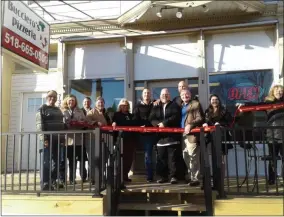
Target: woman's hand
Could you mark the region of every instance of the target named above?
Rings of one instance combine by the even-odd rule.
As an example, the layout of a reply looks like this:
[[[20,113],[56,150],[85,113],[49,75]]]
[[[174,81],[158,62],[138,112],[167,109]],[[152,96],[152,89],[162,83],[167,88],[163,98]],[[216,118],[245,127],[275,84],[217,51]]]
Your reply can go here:
[[[205,123],[201,126],[206,127],[208,127],[208,125],[209,124]]]
[[[97,125],[100,127],[104,125],[100,122],[97,122]]]
[[[112,124],[112,128],[113,126],[115,128],[117,124],[115,123],[117,122],[113,122]]]
[[[184,128],[184,133],[189,134],[191,130],[191,126],[189,124],[185,126],[187,127]]]

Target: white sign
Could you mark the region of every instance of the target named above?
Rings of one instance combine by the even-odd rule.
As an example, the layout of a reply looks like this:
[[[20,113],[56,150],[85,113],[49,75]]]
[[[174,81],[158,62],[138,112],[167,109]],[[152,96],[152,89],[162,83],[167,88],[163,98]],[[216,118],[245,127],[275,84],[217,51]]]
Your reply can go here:
[[[21,1],[4,1],[4,19],[2,29],[2,47],[3,47],[38,65],[48,70],[48,63],[50,28],[49,24],[46,22]]]

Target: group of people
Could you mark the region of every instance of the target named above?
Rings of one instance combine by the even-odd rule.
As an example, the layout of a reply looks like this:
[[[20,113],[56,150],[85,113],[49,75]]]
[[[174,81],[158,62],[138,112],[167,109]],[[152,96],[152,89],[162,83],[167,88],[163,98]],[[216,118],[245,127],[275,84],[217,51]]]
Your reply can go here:
[[[142,143],[145,154],[146,178],[148,182],[154,181],[154,177],[152,157],[155,146],[157,152],[156,173],[159,177],[156,182],[161,183],[169,182],[174,185],[180,180],[186,180],[190,186],[197,186],[202,184],[199,139],[199,133],[191,133],[192,129],[199,127],[218,125],[228,127],[232,121],[232,116],[222,104],[220,98],[214,94],[210,96],[209,102],[209,106],[204,112],[198,99],[192,96],[187,83],[181,80],[178,85],[179,96],[177,96],[172,100],[168,89],[161,89],[160,98],[155,100],[151,99],[151,91],[146,87],[142,92],[141,100],[134,107],[133,112],[130,111],[130,104],[127,99],[121,99],[118,105],[118,109],[111,117],[106,111],[104,107],[104,98],[98,97],[95,103],[95,107],[91,109],[91,99],[86,97],[83,102],[83,108],[79,108],[77,100],[74,95],[69,95],[65,97],[61,108],[56,107],[57,94],[54,90],[47,93],[47,102],[39,110],[36,117],[37,125],[37,130],[42,131],[81,130],[85,128],[70,125],[70,120],[85,122],[99,127],[107,125],[118,126],[162,127],[173,128],[184,128],[182,135],[178,133],[143,133],[123,132],[123,178],[125,182],[130,182],[128,175],[132,165],[134,153],[138,142]],[[48,189],[57,186],[62,187],[65,182],[65,164],[64,157],[59,157],[64,155],[65,145],[67,144],[67,151],[66,155],[69,162],[69,180],[71,184],[75,184],[75,174],[77,161],[81,162],[81,168],[82,182],[88,179],[94,180],[93,177],[88,177],[89,171],[87,171],[84,165],[90,155],[90,145],[97,145],[88,143],[85,134],[76,135],[68,134],[66,142],[64,135],[51,137],[53,135],[43,134],[42,139],[44,144],[43,157],[43,163],[41,181],[43,189]],[[284,126],[284,109],[268,111],[268,123],[273,126]],[[279,85],[274,85],[265,101],[272,103],[283,102],[283,86]],[[273,184],[275,181],[275,170],[276,166],[270,161],[269,168],[269,183]],[[277,144],[276,148],[269,148],[271,154],[277,155],[283,148],[283,144]],[[282,139],[282,133],[271,133],[267,135],[277,139]],[[222,147],[222,151],[223,155],[227,155],[228,151],[231,147],[228,145]],[[53,168],[50,167],[50,155],[53,162]],[[210,144],[214,145],[212,139],[208,136]],[[51,180],[49,180],[49,172],[51,170]],[[57,167],[59,167],[59,174],[57,177]],[[60,165],[56,165],[58,161]],[[48,185],[52,182],[52,186]]]

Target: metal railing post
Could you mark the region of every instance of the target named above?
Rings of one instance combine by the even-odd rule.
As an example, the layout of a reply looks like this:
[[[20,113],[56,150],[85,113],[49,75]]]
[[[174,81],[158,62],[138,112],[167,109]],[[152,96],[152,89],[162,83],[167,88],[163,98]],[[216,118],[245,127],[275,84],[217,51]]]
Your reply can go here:
[[[95,165],[91,165],[95,167],[94,171],[95,187],[94,193],[93,197],[101,197],[103,196],[100,191],[101,191],[101,154],[100,156],[101,150],[101,132],[99,128],[96,128],[93,132],[95,135],[95,144],[91,144],[94,148],[94,161]]]
[[[224,189],[224,175],[222,171],[222,133],[221,129],[219,125],[216,125],[215,132],[214,146],[215,150],[216,158],[216,177],[218,181],[218,189],[217,187],[218,193],[217,198],[219,199],[226,198],[225,192]]]
[[[209,156],[206,148],[205,139],[205,135],[204,130],[205,129],[201,128],[200,135],[200,142],[201,162],[201,167],[203,172],[202,177],[203,175],[203,186],[204,190],[205,200],[206,211],[208,216],[212,216],[213,214],[213,206],[212,195],[211,178],[210,169]]]

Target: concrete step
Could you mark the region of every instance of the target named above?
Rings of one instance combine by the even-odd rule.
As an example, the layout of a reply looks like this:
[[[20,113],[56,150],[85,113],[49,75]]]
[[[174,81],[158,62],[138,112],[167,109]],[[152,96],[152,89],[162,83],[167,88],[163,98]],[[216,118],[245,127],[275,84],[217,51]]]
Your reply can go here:
[[[185,204],[177,203],[122,203],[117,207],[121,210],[159,210],[178,211],[206,211],[205,205],[201,204],[195,204],[189,203]]]

